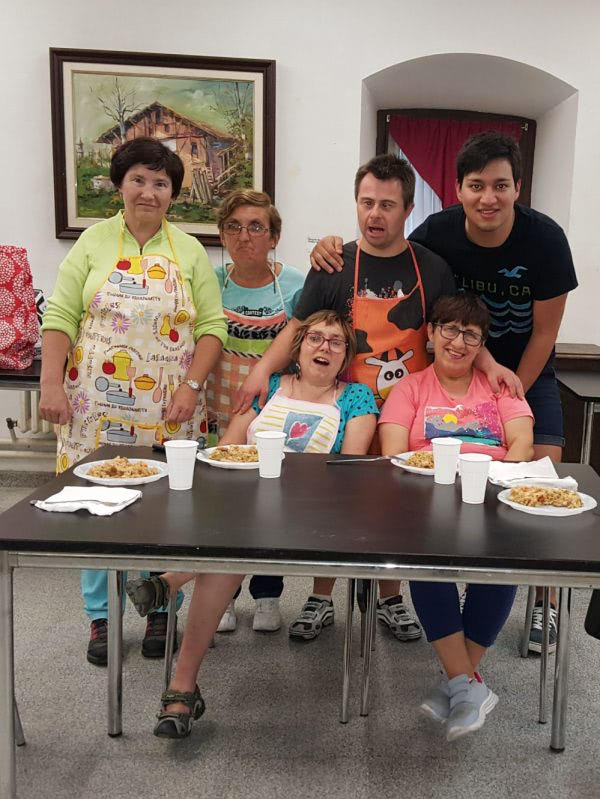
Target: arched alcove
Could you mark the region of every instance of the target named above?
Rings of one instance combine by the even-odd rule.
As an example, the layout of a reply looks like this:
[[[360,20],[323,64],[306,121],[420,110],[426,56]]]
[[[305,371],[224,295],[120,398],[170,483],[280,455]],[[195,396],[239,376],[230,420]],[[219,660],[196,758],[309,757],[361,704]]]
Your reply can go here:
[[[375,153],[376,111],[385,108],[425,108],[456,109],[523,116],[536,119],[537,130],[533,177],[532,206],[552,217],[567,230],[569,223],[577,113],[577,89],[554,75],[525,63],[490,55],[471,53],[446,53],[417,58],[390,66],[364,78],[362,89],[360,154],[362,163]]]

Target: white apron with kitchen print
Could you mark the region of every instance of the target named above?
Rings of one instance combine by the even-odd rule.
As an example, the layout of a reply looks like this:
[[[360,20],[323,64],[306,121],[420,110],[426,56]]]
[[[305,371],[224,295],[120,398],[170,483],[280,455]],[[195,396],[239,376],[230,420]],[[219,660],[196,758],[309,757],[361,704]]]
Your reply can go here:
[[[163,418],[165,410],[192,362],[195,346],[193,335],[196,309],[185,287],[167,222],[163,222],[171,250],[170,255],[150,254],[122,257],[123,227],[120,234],[118,258],[106,281],[97,291],[86,312],[77,338],[69,354],[64,386],[72,409],[72,419],[58,430],[57,472],[62,472],[103,444],[149,446],[166,438],[198,438],[206,434],[206,411],[204,393],[199,391],[197,410],[191,420],[183,423],[167,423]]]
[[[340,425],[341,416],[339,407],[336,402],[336,388],[333,388],[332,404],[317,403],[285,397],[278,388],[256,418],[250,424],[247,433],[247,443],[256,444],[254,436],[256,432],[270,430],[282,431],[286,433],[285,450],[296,452],[329,453],[334,447]]]

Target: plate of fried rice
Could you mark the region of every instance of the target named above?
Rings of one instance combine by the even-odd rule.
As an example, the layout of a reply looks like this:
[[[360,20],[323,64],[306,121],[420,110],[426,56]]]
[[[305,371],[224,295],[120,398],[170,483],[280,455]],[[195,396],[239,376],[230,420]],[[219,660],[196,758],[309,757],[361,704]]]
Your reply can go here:
[[[168,474],[168,467],[165,462],[146,459],[132,459],[122,456],[117,457],[103,461],[96,461],[80,464],[75,467],[73,472],[75,476],[82,478],[96,484],[107,486],[124,486],[137,485],[157,481]]]
[[[408,472],[430,476],[434,476],[434,464],[432,451],[424,450],[422,451],[411,451],[399,454],[392,458],[392,464],[401,468]]]
[[[498,500],[516,510],[536,515],[559,516],[567,516],[576,515],[596,507],[597,503],[593,497],[574,490],[550,485],[520,484],[511,488],[505,489],[498,494]]]

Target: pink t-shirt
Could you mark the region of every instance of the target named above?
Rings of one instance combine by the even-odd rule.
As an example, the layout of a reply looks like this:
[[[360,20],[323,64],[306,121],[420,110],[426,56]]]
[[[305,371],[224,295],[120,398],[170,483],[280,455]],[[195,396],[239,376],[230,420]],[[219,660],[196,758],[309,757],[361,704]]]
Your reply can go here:
[[[462,440],[461,453],[478,452],[491,455],[494,460],[503,460],[507,451],[503,425],[513,419],[526,416],[534,418],[527,401],[511,397],[505,386],[499,397],[495,396],[484,373],[475,368],[467,394],[459,398],[452,397],[440,384],[432,364],[423,371],[410,374],[395,384],[382,409],[379,424],[394,423],[409,429],[409,447],[410,451],[431,450],[431,438],[451,436]]]

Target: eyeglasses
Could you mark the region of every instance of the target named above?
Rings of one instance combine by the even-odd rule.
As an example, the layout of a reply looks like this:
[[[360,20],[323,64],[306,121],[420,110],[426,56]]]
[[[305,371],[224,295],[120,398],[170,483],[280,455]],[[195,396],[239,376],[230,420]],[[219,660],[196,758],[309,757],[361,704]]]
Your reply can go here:
[[[246,230],[249,236],[257,237],[265,234],[269,229],[259,222],[252,222],[246,226],[240,224],[236,221],[229,221],[224,224],[223,228],[225,232],[231,235],[236,236],[240,234],[242,229]]]
[[[323,342],[327,342],[329,348],[332,353],[338,354],[342,353],[346,350],[348,345],[347,342],[339,338],[329,338],[317,332],[309,332],[305,335],[304,339],[311,348],[317,349],[322,346]]]
[[[443,338],[450,341],[455,339],[461,334],[462,334],[465,345],[471,347],[476,347],[481,345],[484,340],[483,336],[467,329],[463,329],[451,324],[444,324],[436,323],[434,326],[438,327]]]

